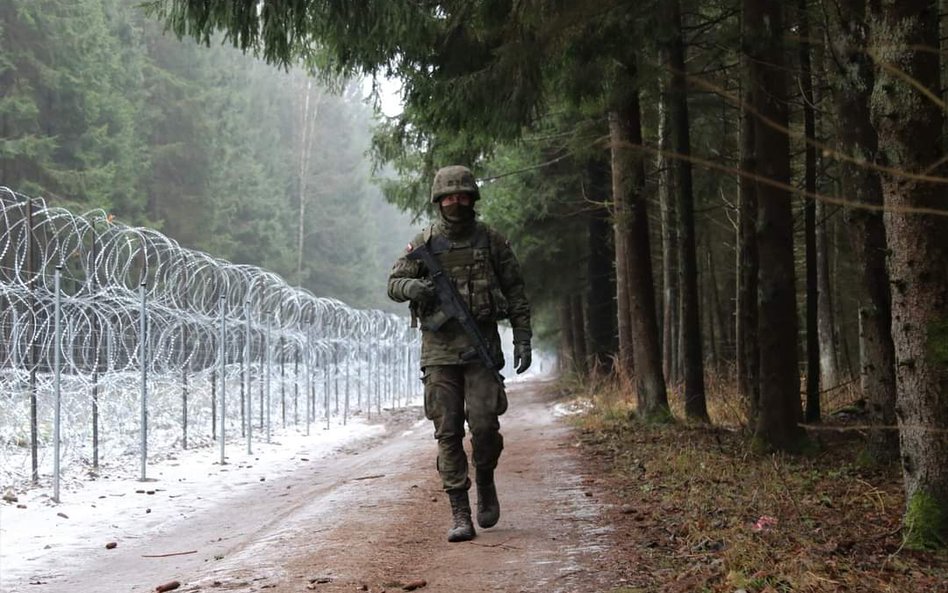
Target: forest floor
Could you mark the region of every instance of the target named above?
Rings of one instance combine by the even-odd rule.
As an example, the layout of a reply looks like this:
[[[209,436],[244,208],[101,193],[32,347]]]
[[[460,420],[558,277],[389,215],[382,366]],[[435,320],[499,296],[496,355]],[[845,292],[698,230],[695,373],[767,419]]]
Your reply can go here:
[[[606,492],[603,521],[614,527],[609,555],[616,576],[628,583],[613,593],[666,592],[782,593],[787,592],[948,592],[948,553],[905,550],[899,525],[904,504],[899,466],[869,467],[860,461],[865,435],[858,407],[829,416],[822,426],[807,428],[814,447],[808,455],[764,455],[753,453],[746,434],[740,430],[681,424],[661,426],[639,424],[621,395],[600,389],[589,401],[591,411],[578,422],[578,437],[584,456],[584,472],[595,477],[595,489]],[[733,416],[734,406],[721,401],[708,403],[729,409],[724,414]]]
[[[501,419],[506,448],[496,477],[503,511],[500,523],[468,543],[446,543],[450,512],[434,466],[435,443],[418,407],[388,413],[386,435],[308,463],[288,476],[246,485],[246,492],[227,504],[88,558],[79,570],[50,568],[43,578],[3,592],[154,591],[157,585],[177,581],[177,591],[242,593],[430,591],[443,592],[774,593],[792,591],[948,591],[948,555],[903,550],[898,529],[902,503],[899,471],[860,468],[855,431],[819,433],[820,450],[802,458],[752,454],[740,431],[684,425],[644,426],[631,419],[621,396],[573,397],[559,383],[534,381],[509,387],[510,410]]]

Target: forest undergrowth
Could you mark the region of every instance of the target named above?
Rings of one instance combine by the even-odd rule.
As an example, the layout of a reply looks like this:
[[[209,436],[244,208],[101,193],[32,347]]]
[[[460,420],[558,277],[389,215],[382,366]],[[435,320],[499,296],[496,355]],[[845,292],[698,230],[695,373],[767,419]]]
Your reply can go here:
[[[645,424],[635,418],[634,394],[627,382],[611,380],[581,384],[563,380],[556,389],[574,397],[587,411],[576,419],[579,443],[587,462],[589,486],[607,496],[607,519],[614,528],[614,545],[607,560],[624,579],[612,593],[685,592],[770,593],[799,592],[948,592],[948,553],[909,550],[904,546],[900,528],[904,497],[898,465],[876,466],[865,464],[863,422],[858,405],[850,405],[858,395],[844,388],[829,398],[824,424],[807,428],[814,445],[807,455],[760,454],[753,451],[739,399],[727,381],[709,380],[707,395],[713,427],[683,422],[680,405],[671,404],[677,420],[665,425]]]

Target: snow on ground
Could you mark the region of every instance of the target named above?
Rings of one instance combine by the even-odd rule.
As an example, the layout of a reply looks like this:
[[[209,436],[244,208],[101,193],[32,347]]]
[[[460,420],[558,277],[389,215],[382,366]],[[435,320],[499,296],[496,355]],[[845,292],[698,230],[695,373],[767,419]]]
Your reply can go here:
[[[592,402],[589,400],[574,399],[569,401],[556,403],[553,407],[553,413],[555,417],[561,417],[570,416],[586,412],[592,407]]]
[[[253,454],[247,455],[246,444],[228,443],[226,465],[220,465],[220,450],[216,446],[179,452],[162,461],[149,463],[147,482],[141,482],[138,464],[100,471],[100,475],[71,480],[62,485],[59,505],[52,501],[52,488],[48,479],[24,493],[14,493],[16,501],[0,501],[0,591],[6,591],[4,584],[37,572],[45,566],[79,565],[82,561],[83,550],[125,540],[143,538],[159,530],[163,531],[207,508],[223,504],[249,485],[291,473],[304,463],[385,433],[386,426],[366,423],[362,418],[351,418],[346,425],[334,425],[329,430],[314,426],[308,437],[301,430],[289,429],[274,434],[270,443],[253,442]],[[108,524],[109,541],[87,542],[88,533],[101,533],[103,524]]]

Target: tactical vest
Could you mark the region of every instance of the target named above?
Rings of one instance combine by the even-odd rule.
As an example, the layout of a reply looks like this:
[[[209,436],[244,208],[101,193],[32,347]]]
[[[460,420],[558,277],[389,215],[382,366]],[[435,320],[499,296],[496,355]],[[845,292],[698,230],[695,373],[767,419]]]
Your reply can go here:
[[[508,317],[508,303],[500,288],[494,258],[487,229],[481,224],[477,224],[474,232],[470,238],[463,240],[452,240],[442,235],[433,235],[430,227],[424,232],[424,238],[433,254],[439,261],[446,274],[452,279],[459,294],[476,321],[497,321]]]

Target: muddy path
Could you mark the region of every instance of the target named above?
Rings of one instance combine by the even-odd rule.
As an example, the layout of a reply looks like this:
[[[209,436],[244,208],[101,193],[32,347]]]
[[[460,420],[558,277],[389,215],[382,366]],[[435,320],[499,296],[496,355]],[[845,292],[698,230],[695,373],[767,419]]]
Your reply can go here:
[[[29,591],[151,591],[159,584],[179,580],[179,591],[278,592],[396,591],[412,581],[426,580],[424,591],[453,592],[513,591],[609,591],[616,585],[601,559],[609,544],[610,530],[603,525],[599,494],[590,489],[592,480],[585,477],[570,426],[554,414],[554,402],[544,395],[543,384],[527,383],[510,387],[510,410],[501,418],[506,447],[496,476],[503,514],[497,527],[479,531],[474,541],[448,545],[449,507],[434,468],[435,447],[429,422],[418,420],[418,409],[403,413],[402,421],[384,437],[326,459],[314,460],[289,476],[248,486],[247,491],[227,505],[174,522],[156,535],[125,543],[103,560],[91,559],[82,570],[48,575],[43,585],[30,586]],[[194,553],[159,557],[142,556],[178,551]]]

